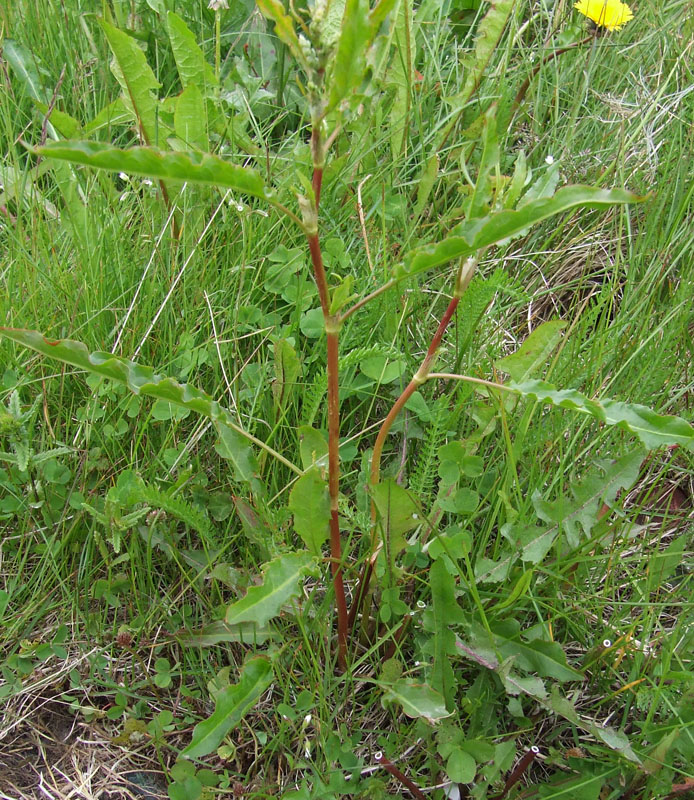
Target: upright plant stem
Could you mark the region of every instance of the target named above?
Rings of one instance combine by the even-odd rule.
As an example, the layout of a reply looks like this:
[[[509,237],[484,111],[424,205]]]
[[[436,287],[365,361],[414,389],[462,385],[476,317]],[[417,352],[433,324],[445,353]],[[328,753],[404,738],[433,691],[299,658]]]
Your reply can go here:
[[[371,463],[370,482],[373,487],[379,482],[381,457],[384,444],[393,423],[411,396],[428,378],[443,336],[459,304],[460,294],[456,291],[441,319],[427,351],[426,355],[420,367],[394,404],[382,424],[376,439]],[[364,566],[349,615],[348,624],[350,629],[354,625],[361,606],[365,598],[372,571],[372,559],[368,559]],[[372,502],[372,516],[375,536],[375,507]]]
[[[348,616],[342,570],[342,559],[338,509],[339,481],[339,391],[338,354],[340,320],[338,316],[330,313],[330,298],[318,235],[317,231],[307,232],[307,236],[315,280],[318,290],[325,323],[327,348],[328,431],[329,435],[328,450],[329,473],[331,566],[338,620],[338,663],[340,670],[346,671],[348,628]],[[313,186],[316,218],[316,228],[323,171],[322,163],[317,163],[314,158]],[[312,136],[312,147],[314,154],[321,150],[319,128],[314,125]]]

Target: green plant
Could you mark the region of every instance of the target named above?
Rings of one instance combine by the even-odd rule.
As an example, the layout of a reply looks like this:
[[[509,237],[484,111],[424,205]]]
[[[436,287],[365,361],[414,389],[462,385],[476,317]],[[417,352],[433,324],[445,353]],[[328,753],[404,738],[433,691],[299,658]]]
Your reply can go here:
[[[175,14],[168,17],[169,31],[184,88],[173,110],[173,123],[156,135],[174,135],[171,153],[152,149],[155,78],[133,41],[108,23],[103,24],[127,94],[123,103],[146,147],[123,150],[98,142],[59,143],[39,149],[42,156],[155,178],[174,221],[180,182],[212,185],[268,205],[287,218],[306,239],[326,338],[325,390],[327,394],[328,442],[309,427],[304,433],[301,468],[269,443],[249,434],[235,416],[200,391],[108,353],[89,354],[85,347],[69,340],[51,341],[34,332],[3,330],[9,338],[82,369],[123,383],[136,393],[207,416],[219,434],[218,454],[230,461],[235,480],[246,488],[246,512],[266,505],[263,469],[252,445],[293,475],[286,512],[306,550],[292,551],[288,543],[267,560],[261,584],[227,607],[221,636],[242,638],[240,625],[255,625],[261,635],[271,619],[290,613],[304,576],[315,572],[328,539],[337,619],[337,665],[345,673],[360,640],[378,656],[392,646],[398,653],[409,617],[415,577],[432,606],[423,617],[421,651],[432,659],[425,679],[393,673],[405,665],[397,659],[375,681],[386,706],[401,706],[408,716],[434,722],[451,714],[458,686],[447,661],[458,653],[499,678],[522,718],[525,696],[636,761],[628,742],[611,729],[608,734],[580,718],[564,695],[547,693],[542,678],[564,682],[581,676],[568,666],[560,647],[539,634],[526,641],[518,627],[504,625],[497,615],[525,595],[536,567],[553,549],[558,557],[591,541],[601,503],[614,503],[619,490],[632,486],[642,459],[639,451],[598,467],[602,471],[553,502],[533,494],[533,505],[544,526],[528,525],[518,519],[523,495],[515,465],[522,455],[524,435],[542,404],[550,403],[635,434],[648,449],[664,444],[691,447],[694,436],[688,423],[629,404],[596,399],[534,379],[561,343],[561,331],[552,322],[540,327],[511,359],[499,360],[495,367],[511,376],[509,383],[452,372],[434,372],[434,362],[457,308],[471,290],[479,262],[491,247],[502,246],[543,220],[578,208],[611,206],[638,200],[628,192],[579,186],[556,189],[557,172],[551,170],[529,185],[524,157],[516,157],[513,176],[504,176],[495,105],[467,123],[466,192],[450,230],[440,242],[417,244],[391,267],[388,278],[370,293],[356,292],[352,275],[326,271],[319,231],[322,221],[320,201],[331,150],[359,130],[359,107],[372,89],[364,82],[366,58],[383,51],[389,34],[383,27],[394,4],[383,1],[371,9],[356,0],[341,8],[317,5],[311,18],[292,19],[276,1],[258,3],[302,72],[310,119],[310,150],[301,154],[296,177],[273,189],[259,172],[223,158],[224,137],[215,156],[209,152],[210,107],[218,113],[216,84],[195,43]],[[366,515],[340,494],[340,332],[359,310],[388,291],[448,265],[458,261],[451,284],[452,296],[418,370],[393,404],[378,432],[363,489],[368,498]],[[426,382],[435,380],[468,384],[476,393],[478,431],[451,447],[431,439],[441,492],[429,509],[390,476],[381,480],[382,452],[399,415]],[[439,533],[437,525],[443,514],[474,515],[490,485],[465,483],[482,477],[475,446],[496,423],[508,440],[508,461],[500,484],[507,505],[502,532],[509,546],[471,563],[469,535],[453,526]],[[217,696],[217,712],[197,729],[187,754],[197,758],[210,753],[270,684],[275,653],[269,658],[255,656],[248,661],[239,681]],[[273,406],[279,416],[301,367],[287,338],[276,340]],[[90,513],[109,528],[111,546],[118,553],[121,531],[140,521],[151,507],[166,508],[140,485],[135,503],[149,503],[122,517],[118,507]],[[461,744],[438,745],[452,777],[468,777],[479,762]],[[480,49],[469,67],[462,107],[478,84],[492,51]],[[509,594],[494,605],[484,601],[477,586],[498,581],[512,583]],[[485,27],[501,34],[512,4],[498,4],[485,17]],[[350,611],[342,575],[355,569],[354,558],[362,567]],[[506,423],[519,406],[519,399],[526,400],[513,442]],[[351,552],[343,553],[341,535],[346,521],[355,526]],[[432,171],[418,183],[417,207],[425,204]],[[507,762],[514,747],[493,756],[496,766]],[[466,638],[458,642],[447,622],[459,624]],[[458,600],[465,592],[473,608],[464,614]],[[390,362],[384,356],[378,379],[384,382]],[[395,21],[395,26],[408,26],[407,9]],[[171,104],[161,103],[161,119],[171,115]],[[293,259],[285,252],[278,262],[286,269]],[[295,188],[297,210],[291,211],[291,188]],[[184,768],[180,780],[197,779]],[[490,754],[481,746],[480,767]]]

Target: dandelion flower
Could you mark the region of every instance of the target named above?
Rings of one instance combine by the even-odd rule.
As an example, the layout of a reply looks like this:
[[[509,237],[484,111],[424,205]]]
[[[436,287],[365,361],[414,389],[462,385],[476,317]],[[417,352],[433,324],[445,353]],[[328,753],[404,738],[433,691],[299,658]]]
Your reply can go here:
[[[619,0],[578,0],[574,6],[580,13],[589,18],[599,26],[605,27],[609,30],[617,30],[633,18],[633,14],[629,6]]]

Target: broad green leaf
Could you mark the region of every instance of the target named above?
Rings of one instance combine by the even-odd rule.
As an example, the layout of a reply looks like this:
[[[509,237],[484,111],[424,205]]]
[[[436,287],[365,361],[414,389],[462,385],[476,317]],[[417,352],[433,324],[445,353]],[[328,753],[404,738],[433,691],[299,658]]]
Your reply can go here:
[[[514,382],[522,382],[531,376],[545,365],[550,355],[562,339],[563,333],[567,323],[561,320],[553,320],[544,323],[531,332],[517,351],[510,355],[495,362],[495,367],[509,374]]]
[[[256,0],[256,4],[264,16],[275,23],[275,32],[279,39],[286,44],[293,55],[307,72],[308,68],[307,62],[296,32],[292,18],[285,11],[284,6],[281,0]]]
[[[81,131],[82,127],[79,121],[70,115],[55,108],[50,111],[50,120],[59,134],[63,137],[68,139],[76,137]],[[38,100],[34,100],[34,104],[41,112],[44,116],[48,113],[49,105]]]
[[[36,331],[6,328],[0,328],[0,333],[10,339],[50,357],[124,384],[134,393],[166,401],[206,416],[219,425],[228,427],[265,450],[298,474],[303,474],[301,470],[255,437],[240,428],[234,421],[230,412],[201,390],[157,373],[152,368],[103,352],[89,353],[84,344],[70,340],[51,340]]]
[[[388,702],[394,702],[400,705],[407,716],[413,718],[422,718],[431,723],[435,723],[449,715],[443,697],[429,686],[409,680],[402,679],[384,687],[385,692],[384,699]]]
[[[127,123],[130,119],[130,115],[125,106],[120,96],[99,111],[93,119],[84,125],[82,133],[88,135],[104,128],[110,129],[111,125],[118,125]]]
[[[176,639],[184,646],[199,647],[208,647],[230,642],[249,644],[262,644],[276,634],[268,628],[260,628],[252,622],[247,622],[234,625],[229,625],[222,621],[217,621],[206,626],[199,630],[176,635]]]
[[[337,49],[328,81],[329,91],[329,108],[334,108],[348,95],[350,91],[361,83],[365,69],[366,46],[371,37],[371,28],[368,0],[346,0]]]
[[[97,168],[166,180],[206,184],[229,189],[263,199],[276,206],[273,190],[266,186],[261,176],[252,169],[237,166],[211,154],[165,152],[146,147],[136,147],[124,150],[96,142],[53,143],[37,149],[38,153],[47,157],[60,159]]]
[[[527,228],[556,214],[565,212],[578,207],[592,208],[636,202],[644,199],[623,189],[606,190],[588,186],[576,185],[562,188],[552,197],[539,199],[528,204],[519,210],[504,209],[483,218],[466,221],[455,227],[449,236],[439,243],[418,247],[407,254],[404,260],[394,268],[393,278],[397,281],[442,265],[454,259],[472,255],[484,247],[496,244],[523,231]]]
[[[475,759],[468,753],[456,746],[450,754],[446,762],[446,773],[449,780],[455,783],[462,783],[469,784],[474,780],[477,769],[477,765]]]
[[[34,100],[46,103],[49,101],[49,95],[47,91],[42,85],[37,66],[37,60],[34,54],[22,44],[11,38],[4,38],[2,42],[2,55],[26,90],[28,96]]]
[[[112,71],[123,91],[124,103],[135,119],[141,139],[145,145],[157,145],[159,139],[164,140],[162,125],[157,114],[158,98],[152,93],[161,86],[148,64],[145,54],[132,37],[102,19],[100,24],[106,36],[115,59],[111,64]]]
[[[289,499],[289,509],[294,513],[294,527],[297,534],[315,556],[320,556],[322,546],[329,536],[329,522],[331,515],[330,502],[326,480],[322,477],[320,469],[315,466],[306,471],[304,475],[298,479],[292,488]]]
[[[209,150],[209,145],[207,127],[207,110],[204,98],[197,86],[193,82],[177,97],[174,113],[174,127],[177,137],[187,146],[191,149],[195,149],[205,152]]]
[[[379,515],[384,544],[391,561],[406,545],[404,534],[421,524],[418,506],[407,491],[392,479],[379,482],[371,489],[373,500]]]
[[[171,11],[167,15],[167,25],[169,37],[181,84],[185,90],[191,84],[196,86],[203,94],[206,87],[213,87],[218,84],[212,66],[207,62],[201,49],[198,44],[194,35],[186,25],[182,18],[175,13]]]
[[[225,618],[226,624],[230,626],[250,621],[262,629],[270,619],[278,615],[291,598],[299,594],[301,577],[313,566],[313,557],[306,550],[284,554],[267,563],[263,569],[263,585],[250,587],[244,597],[228,607]]]
[[[390,383],[401,377],[407,367],[406,363],[403,358],[394,360],[382,355],[376,355],[364,359],[360,363],[360,369],[366,376],[382,384]]]
[[[217,423],[215,427],[219,436],[219,440],[215,447],[216,452],[223,458],[228,460],[232,463],[236,479],[243,482],[250,482],[259,473],[259,466],[249,442],[236,430],[223,423]]]
[[[385,20],[387,16],[395,7],[398,0],[378,0],[374,7],[370,13],[370,19],[372,27],[372,36],[376,35],[378,30]]]
[[[303,469],[307,470],[315,464],[326,468],[328,464],[328,443],[323,433],[309,426],[302,426],[297,429],[299,436],[301,461]]]
[[[567,665],[565,653],[558,643],[540,640],[524,641],[521,637],[521,631],[519,622],[513,618],[493,623],[494,644],[496,652],[504,659],[513,656],[516,664],[524,670],[560,681],[582,680],[582,673]]]
[[[633,433],[650,449],[665,445],[679,445],[694,451],[694,428],[682,418],[668,415],[661,415],[645,406],[606,399],[598,401],[592,400],[575,390],[557,390],[553,385],[540,381],[528,381],[521,383],[508,383],[508,389],[523,396],[533,398],[540,402],[571,409],[591,416],[607,425],[615,425]]]
[[[345,9],[346,0],[328,0],[326,11],[320,25],[320,36],[322,44],[331,49],[337,44],[340,35]]]
[[[190,745],[181,752],[183,756],[193,759],[198,759],[214,751],[221,743],[224,738],[242,719],[247,712],[254,706],[273,678],[272,662],[264,656],[257,656],[248,660],[242,668],[239,682],[225,688],[217,694],[214,712],[208,719],[196,725]]]

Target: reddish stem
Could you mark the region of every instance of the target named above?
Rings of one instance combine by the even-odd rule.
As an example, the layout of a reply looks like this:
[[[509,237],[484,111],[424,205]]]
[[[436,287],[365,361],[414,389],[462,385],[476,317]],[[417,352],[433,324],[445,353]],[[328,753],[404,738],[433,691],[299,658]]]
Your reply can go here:
[[[341,670],[346,670],[346,663],[348,632],[348,615],[342,571],[341,539],[340,534],[338,511],[339,479],[339,392],[338,369],[338,331],[327,331],[328,418],[329,438],[329,490],[331,510],[330,527],[331,565],[338,617],[338,660]],[[328,316],[325,321],[334,319]]]
[[[374,756],[375,761],[410,790],[414,796],[421,800],[428,800],[427,796],[422,792],[418,786],[390,762],[383,753],[379,751]]]
[[[533,745],[523,756],[509,776],[500,794],[494,796],[491,800],[503,800],[508,794],[510,790],[520,779],[531,763],[539,753],[539,748]]]
[[[454,295],[443,315],[429,346],[427,353],[418,371],[394,404],[383,422],[376,439],[372,457],[370,479],[371,486],[375,486],[380,481],[380,465],[383,447],[387,436],[393,423],[408,400],[417,389],[427,379],[443,336],[457,308],[460,298]],[[361,606],[364,601],[371,576],[373,559],[369,559],[364,565],[349,615],[348,626],[352,628],[360,611]],[[372,502],[372,519],[375,523],[376,509]],[[375,527],[374,523],[371,548],[373,552],[375,534]]]
[[[318,290],[326,328],[327,348],[327,358],[329,459],[330,532],[331,566],[338,620],[338,666],[341,671],[346,671],[348,630],[348,615],[342,569],[341,541],[338,512],[339,480],[339,397],[338,342],[339,321],[335,316],[330,314],[330,298],[318,235],[314,233],[307,236],[315,280]],[[322,167],[315,167],[313,177],[313,183],[316,205],[316,214],[322,179]],[[312,136],[316,135],[315,127]]]

